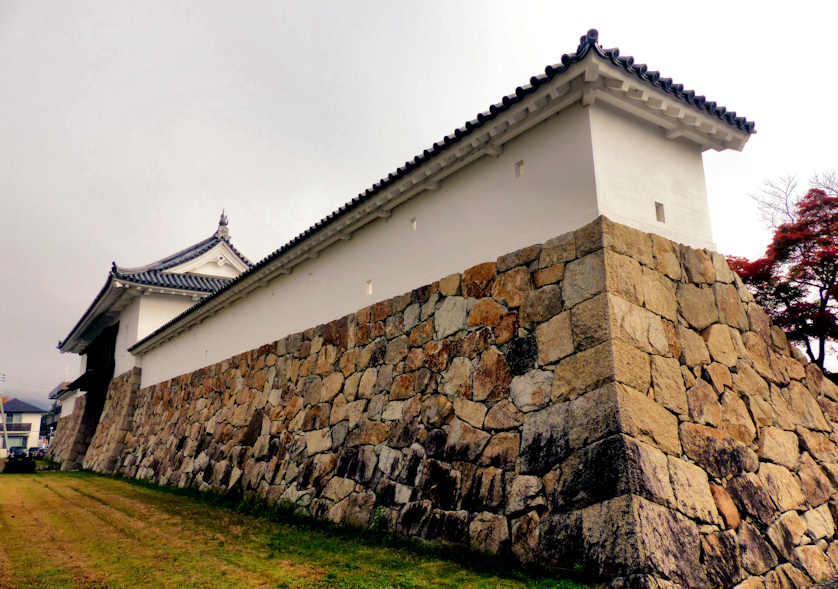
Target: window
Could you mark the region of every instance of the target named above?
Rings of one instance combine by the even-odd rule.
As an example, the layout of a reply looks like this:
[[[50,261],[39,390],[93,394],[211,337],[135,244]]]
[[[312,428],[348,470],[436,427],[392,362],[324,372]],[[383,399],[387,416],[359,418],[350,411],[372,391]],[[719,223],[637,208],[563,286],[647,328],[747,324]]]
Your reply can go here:
[[[665,223],[665,214],[664,205],[659,202],[655,202],[655,209],[656,217],[657,221],[661,223]]]
[[[9,423],[21,423],[22,418],[22,414],[18,413],[6,413],[6,422]]]

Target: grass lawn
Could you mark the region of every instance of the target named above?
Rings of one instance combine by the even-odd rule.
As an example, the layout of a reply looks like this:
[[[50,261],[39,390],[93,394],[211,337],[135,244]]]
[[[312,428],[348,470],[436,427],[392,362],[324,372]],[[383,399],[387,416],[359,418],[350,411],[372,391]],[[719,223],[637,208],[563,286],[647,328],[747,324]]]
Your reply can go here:
[[[551,587],[567,589],[584,587],[571,582],[531,577],[511,569],[486,567],[488,556],[474,555],[474,567],[464,566],[433,551],[373,539],[364,534],[298,522],[277,522],[247,515],[172,492],[90,474],[49,472],[32,475],[0,475],[0,588],[129,587],[285,587],[374,588],[465,587],[496,588]]]

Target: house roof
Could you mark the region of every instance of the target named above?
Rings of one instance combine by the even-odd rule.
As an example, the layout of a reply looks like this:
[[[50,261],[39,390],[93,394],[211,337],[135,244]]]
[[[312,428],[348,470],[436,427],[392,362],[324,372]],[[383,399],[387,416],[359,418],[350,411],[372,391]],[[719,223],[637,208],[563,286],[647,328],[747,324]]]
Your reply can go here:
[[[221,244],[225,245],[245,267],[252,268],[252,263],[230,242],[227,216],[222,212],[218,227],[214,234],[207,238],[152,263],[136,267],[122,267],[113,262],[105,283],[89,306],[64,340],[59,342],[57,348],[63,351],[81,352],[77,345],[68,347],[67,344],[82,332],[95,316],[109,308],[121,297],[125,290],[120,287],[131,286],[165,289],[174,292],[204,296],[217,291],[232,282],[233,278],[229,278],[186,272],[182,273],[170,272],[171,269],[197,258]]]
[[[3,403],[4,412],[9,413],[47,413],[47,410],[39,408],[29,403],[16,399],[11,399],[8,401]]]
[[[57,385],[49,392],[48,397],[50,399],[56,399],[66,388],[70,381],[63,381]]]
[[[755,133],[755,123],[689,89],[643,64],[635,63],[633,56],[621,56],[618,48],[604,49],[598,44],[598,30],[592,29],[582,36],[575,53],[563,54],[559,63],[546,66],[543,74],[532,76],[527,84],[520,86],[484,111],[435,143],[318,222],[267,256],[212,295],[203,299],[182,313],[158,328],[130,347],[128,351],[140,351],[146,348],[147,344],[174,326],[197,314],[243,284],[291,251],[314,238],[325,229],[333,225],[354,211],[364,207],[380,194],[392,188],[421,168],[444,162],[448,151],[456,151],[459,146],[514,108],[536,96],[541,88],[588,59],[595,57],[603,64],[631,77],[645,87],[662,93],[674,99],[697,114],[712,117],[739,136],[739,150],[749,135]],[[489,142],[482,144],[490,155],[496,147]]]

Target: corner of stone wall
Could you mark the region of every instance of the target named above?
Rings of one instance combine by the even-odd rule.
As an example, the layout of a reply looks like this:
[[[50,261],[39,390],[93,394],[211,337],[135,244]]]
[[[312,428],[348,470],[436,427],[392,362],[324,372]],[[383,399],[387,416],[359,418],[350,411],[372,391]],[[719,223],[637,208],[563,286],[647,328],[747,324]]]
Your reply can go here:
[[[771,323],[720,254],[678,244],[600,218],[607,299],[599,304],[608,308],[621,430],[631,451],[626,456],[627,479],[635,481],[635,524],[644,562],[657,582],[673,582],[690,587],[801,587],[838,578],[838,544],[835,533],[838,446],[835,421],[838,416],[838,389],[788,344],[782,331]],[[630,586],[620,579],[614,586]]]
[[[128,432],[135,408],[136,394],[140,387],[141,370],[138,366],[133,368],[113,378],[108,385],[104,407],[94,434],[86,451],[81,465],[86,469],[106,473],[113,473],[124,449],[126,433]]]

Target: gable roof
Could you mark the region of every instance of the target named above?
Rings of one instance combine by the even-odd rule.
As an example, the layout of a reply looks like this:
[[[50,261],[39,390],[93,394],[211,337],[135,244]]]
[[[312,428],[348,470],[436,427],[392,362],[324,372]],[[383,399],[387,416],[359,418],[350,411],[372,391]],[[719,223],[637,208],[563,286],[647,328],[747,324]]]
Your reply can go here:
[[[47,413],[47,410],[41,409],[33,405],[18,399],[11,399],[3,404],[4,413]]]
[[[293,251],[316,240],[325,230],[338,224],[354,212],[365,208],[382,194],[391,190],[395,193],[436,188],[435,166],[446,166],[448,153],[455,152],[450,158],[461,157],[456,152],[466,153],[465,160],[472,155],[498,155],[500,147],[493,142],[492,131],[486,131],[495,122],[530,100],[563,102],[551,96],[545,99],[540,90],[590,59],[630,77],[644,87],[673,99],[695,113],[693,117],[704,116],[713,118],[730,130],[732,138],[712,145],[717,149],[742,148],[749,135],[755,133],[755,123],[677,83],[642,64],[637,64],[632,56],[621,56],[618,48],[604,49],[598,44],[598,30],[592,29],[582,36],[575,53],[563,54],[559,63],[546,66],[543,74],[532,76],[527,84],[517,87],[514,91],[423,151],[267,256],[219,290],[198,302],[130,347],[128,351],[141,352],[176,334],[168,330],[178,325],[178,333],[189,326],[187,320],[197,321],[204,311],[222,306],[220,301],[229,295],[231,300],[269,279],[266,269]],[[680,130],[671,137],[684,136],[695,140],[700,133]],[[422,169],[426,170],[425,179],[412,179]],[[383,217],[389,216],[386,206],[378,214]],[[403,200],[395,199],[394,207],[410,196],[405,196]],[[487,138],[472,139],[483,132]],[[586,101],[583,89],[578,100]],[[529,116],[527,112],[522,112],[522,118]],[[631,89],[625,86],[622,91],[626,92]]]
[[[167,271],[192,260],[223,244],[238,260],[245,268],[251,268],[252,264],[230,241],[227,225],[227,217],[223,212],[218,227],[213,235],[159,260],[142,266],[134,267],[120,267],[113,261],[105,283],[87,309],[71,330],[65,339],[58,343],[57,348],[62,351],[82,352],[80,345],[68,346],[91,322],[97,316],[110,307],[122,297],[127,289],[122,287],[129,286],[155,288],[167,292],[205,296],[221,289],[231,283],[234,279],[188,272],[178,273]]]

